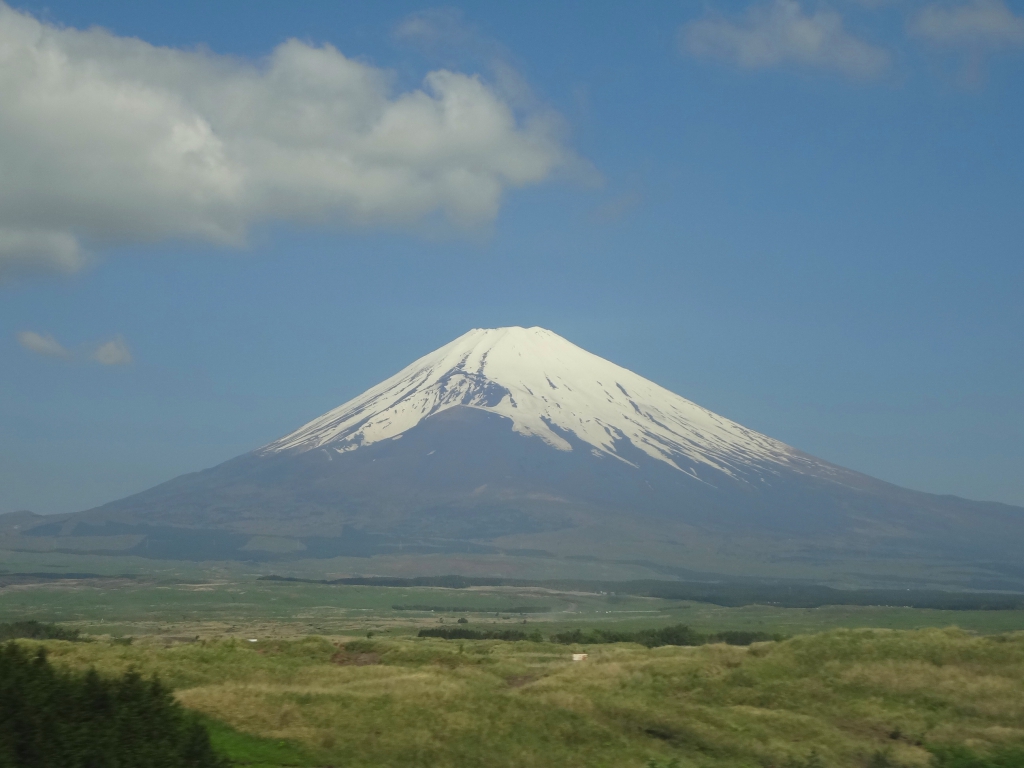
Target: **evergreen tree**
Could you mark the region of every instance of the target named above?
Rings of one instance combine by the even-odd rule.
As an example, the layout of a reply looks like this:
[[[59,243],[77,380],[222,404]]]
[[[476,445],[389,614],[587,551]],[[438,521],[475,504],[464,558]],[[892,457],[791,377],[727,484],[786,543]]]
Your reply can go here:
[[[134,671],[117,678],[102,677],[93,669],[83,675],[55,671],[42,647],[33,655],[14,642],[0,647],[0,768],[199,768],[226,768],[227,762],[214,752],[204,727],[175,701],[169,689],[155,677],[147,681]]]

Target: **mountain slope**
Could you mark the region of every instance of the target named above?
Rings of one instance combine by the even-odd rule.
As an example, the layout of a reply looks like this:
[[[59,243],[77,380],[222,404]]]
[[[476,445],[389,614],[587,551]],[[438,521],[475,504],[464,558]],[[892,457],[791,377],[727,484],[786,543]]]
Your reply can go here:
[[[252,453],[93,510],[48,521],[18,534],[22,540],[71,549],[112,547],[152,557],[274,559],[367,556],[442,558],[442,569],[493,568],[497,558],[540,559],[571,570],[573,562],[638,563],[657,572],[712,572],[820,577],[825,573],[871,574],[886,578],[928,571],[928,578],[998,584],[1023,578],[1018,554],[1024,544],[1024,509],[913,492],[822,461],[714,414],[541,328],[473,330],[354,399]]]

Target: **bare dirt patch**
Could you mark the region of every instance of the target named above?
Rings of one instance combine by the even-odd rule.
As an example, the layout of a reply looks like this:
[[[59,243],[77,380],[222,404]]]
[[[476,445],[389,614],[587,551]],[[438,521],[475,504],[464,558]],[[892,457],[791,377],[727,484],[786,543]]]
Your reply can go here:
[[[346,666],[361,666],[376,665],[381,663],[379,654],[372,652],[350,652],[345,650],[341,650],[332,655],[330,661],[336,664]]]
[[[506,678],[506,682],[510,688],[517,688],[522,687],[540,678],[533,675],[514,675]]]

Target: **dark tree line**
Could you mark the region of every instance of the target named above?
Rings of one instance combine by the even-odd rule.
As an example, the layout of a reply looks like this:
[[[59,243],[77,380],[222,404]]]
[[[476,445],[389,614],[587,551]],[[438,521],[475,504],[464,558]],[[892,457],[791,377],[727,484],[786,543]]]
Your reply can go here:
[[[597,644],[623,642],[639,643],[649,648],[671,645],[678,646],[695,646],[716,643],[726,643],[730,645],[745,646],[755,642],[783,640],[783,636],[753,631],[727,631],[709,634],[700,633],[683,624],[654,629],[643,629],[634,632],[598,629],[586,630],[577,629],[552,635],[550,641],[565,644]]]
[[[526,632],[521,630],[484,630],[461,627],[439,627],[419,630],[418,637],[434,637],[448,639],[475,640],[486,640],[523,641],[528,640],[541,643],[543,639],[539,631]]]
[[[755,642],[782,640],[782,636],[762,632],[744,631],[728,631],[710,634],[702,634],[683,624],[655,629],[645,629],[631,632],[599,629],[583,630],[579,629],[553,634],[548,638],[550,642],[565,644],[601,644],[621,642],[635,642],[650,648],[669,645],[692,646],[716,643],[745,646]],[[543,638],[539,631],[473,629],[461,627],[438,627],[419,630],[418,637],[434,637],[447,639],[525,641],[542,642]]]
[[[108,679],[91,670],[83,675],[56,670],[47,660],[44,648],[32,654],[13,642],[0,647],[0,767],[5,768],[193,768],[225,768],[229,764],[214,752],[205,728],[173,699],[171,691],[155,677],[146,681],[136,671]]]
[[[80,632],[76,629],[67,629],[54,624],[48,624],[33,620],[4,623],[0,623],[0,642],[15,639],[59,640],[76,641],[81,641]]]

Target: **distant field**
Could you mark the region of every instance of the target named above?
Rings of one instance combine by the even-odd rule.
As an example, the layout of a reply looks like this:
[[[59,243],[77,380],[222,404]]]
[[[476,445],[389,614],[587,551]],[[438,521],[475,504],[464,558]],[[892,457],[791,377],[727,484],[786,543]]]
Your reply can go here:
[[[31,619],[64,623],[92,634],[190,636],[216,637],[258,632],[281,638],[308,634],[363,635],[367,630],[397,636],[415,633],[421,627],[468,616],[471,624],[528,624],[542,627],[545,634],[577,627],[618,627],[633,629],[685,623],[702,632],[752,630],[789,635],[845,627],[869,627],[899,629],[954,626],[984,634],[1024,630],[1024,610],[952,611],[876,606],[828,606],[817,608],[785,608],[755,605],[733,608],[678,600],[512,588],[441,589],[435,588],[336,586],[298,582],[269,582],[250,577],[207,581],[132,579],[43,580],[0,588],[0,621]],[[447,610],[414,610],[434,606]]]
[[[440,768],[510,767],[720,768],[925,768],[941,748],[966,749],[979,758],[996,752],[1016,761],[1024,744],[1024,633],[978,637],[957,629],[920,631],[840,630],[743,648],[720,645],[647,649],[629,643],[577,648],[540,643],[378,637],[340,642],[318,637],[290,640],[215,639],[167,646],[156,637],[125,644],[45,641],[55,665],[113,673],[134,668],[172,684],[181,703],[208,716],[215,744],[240,764],[270,766],[428,766]],[[588,650],[590,659],[576,663],[569,658],[572,651]],[[960,765],[1019,765],[1011,761]]]

